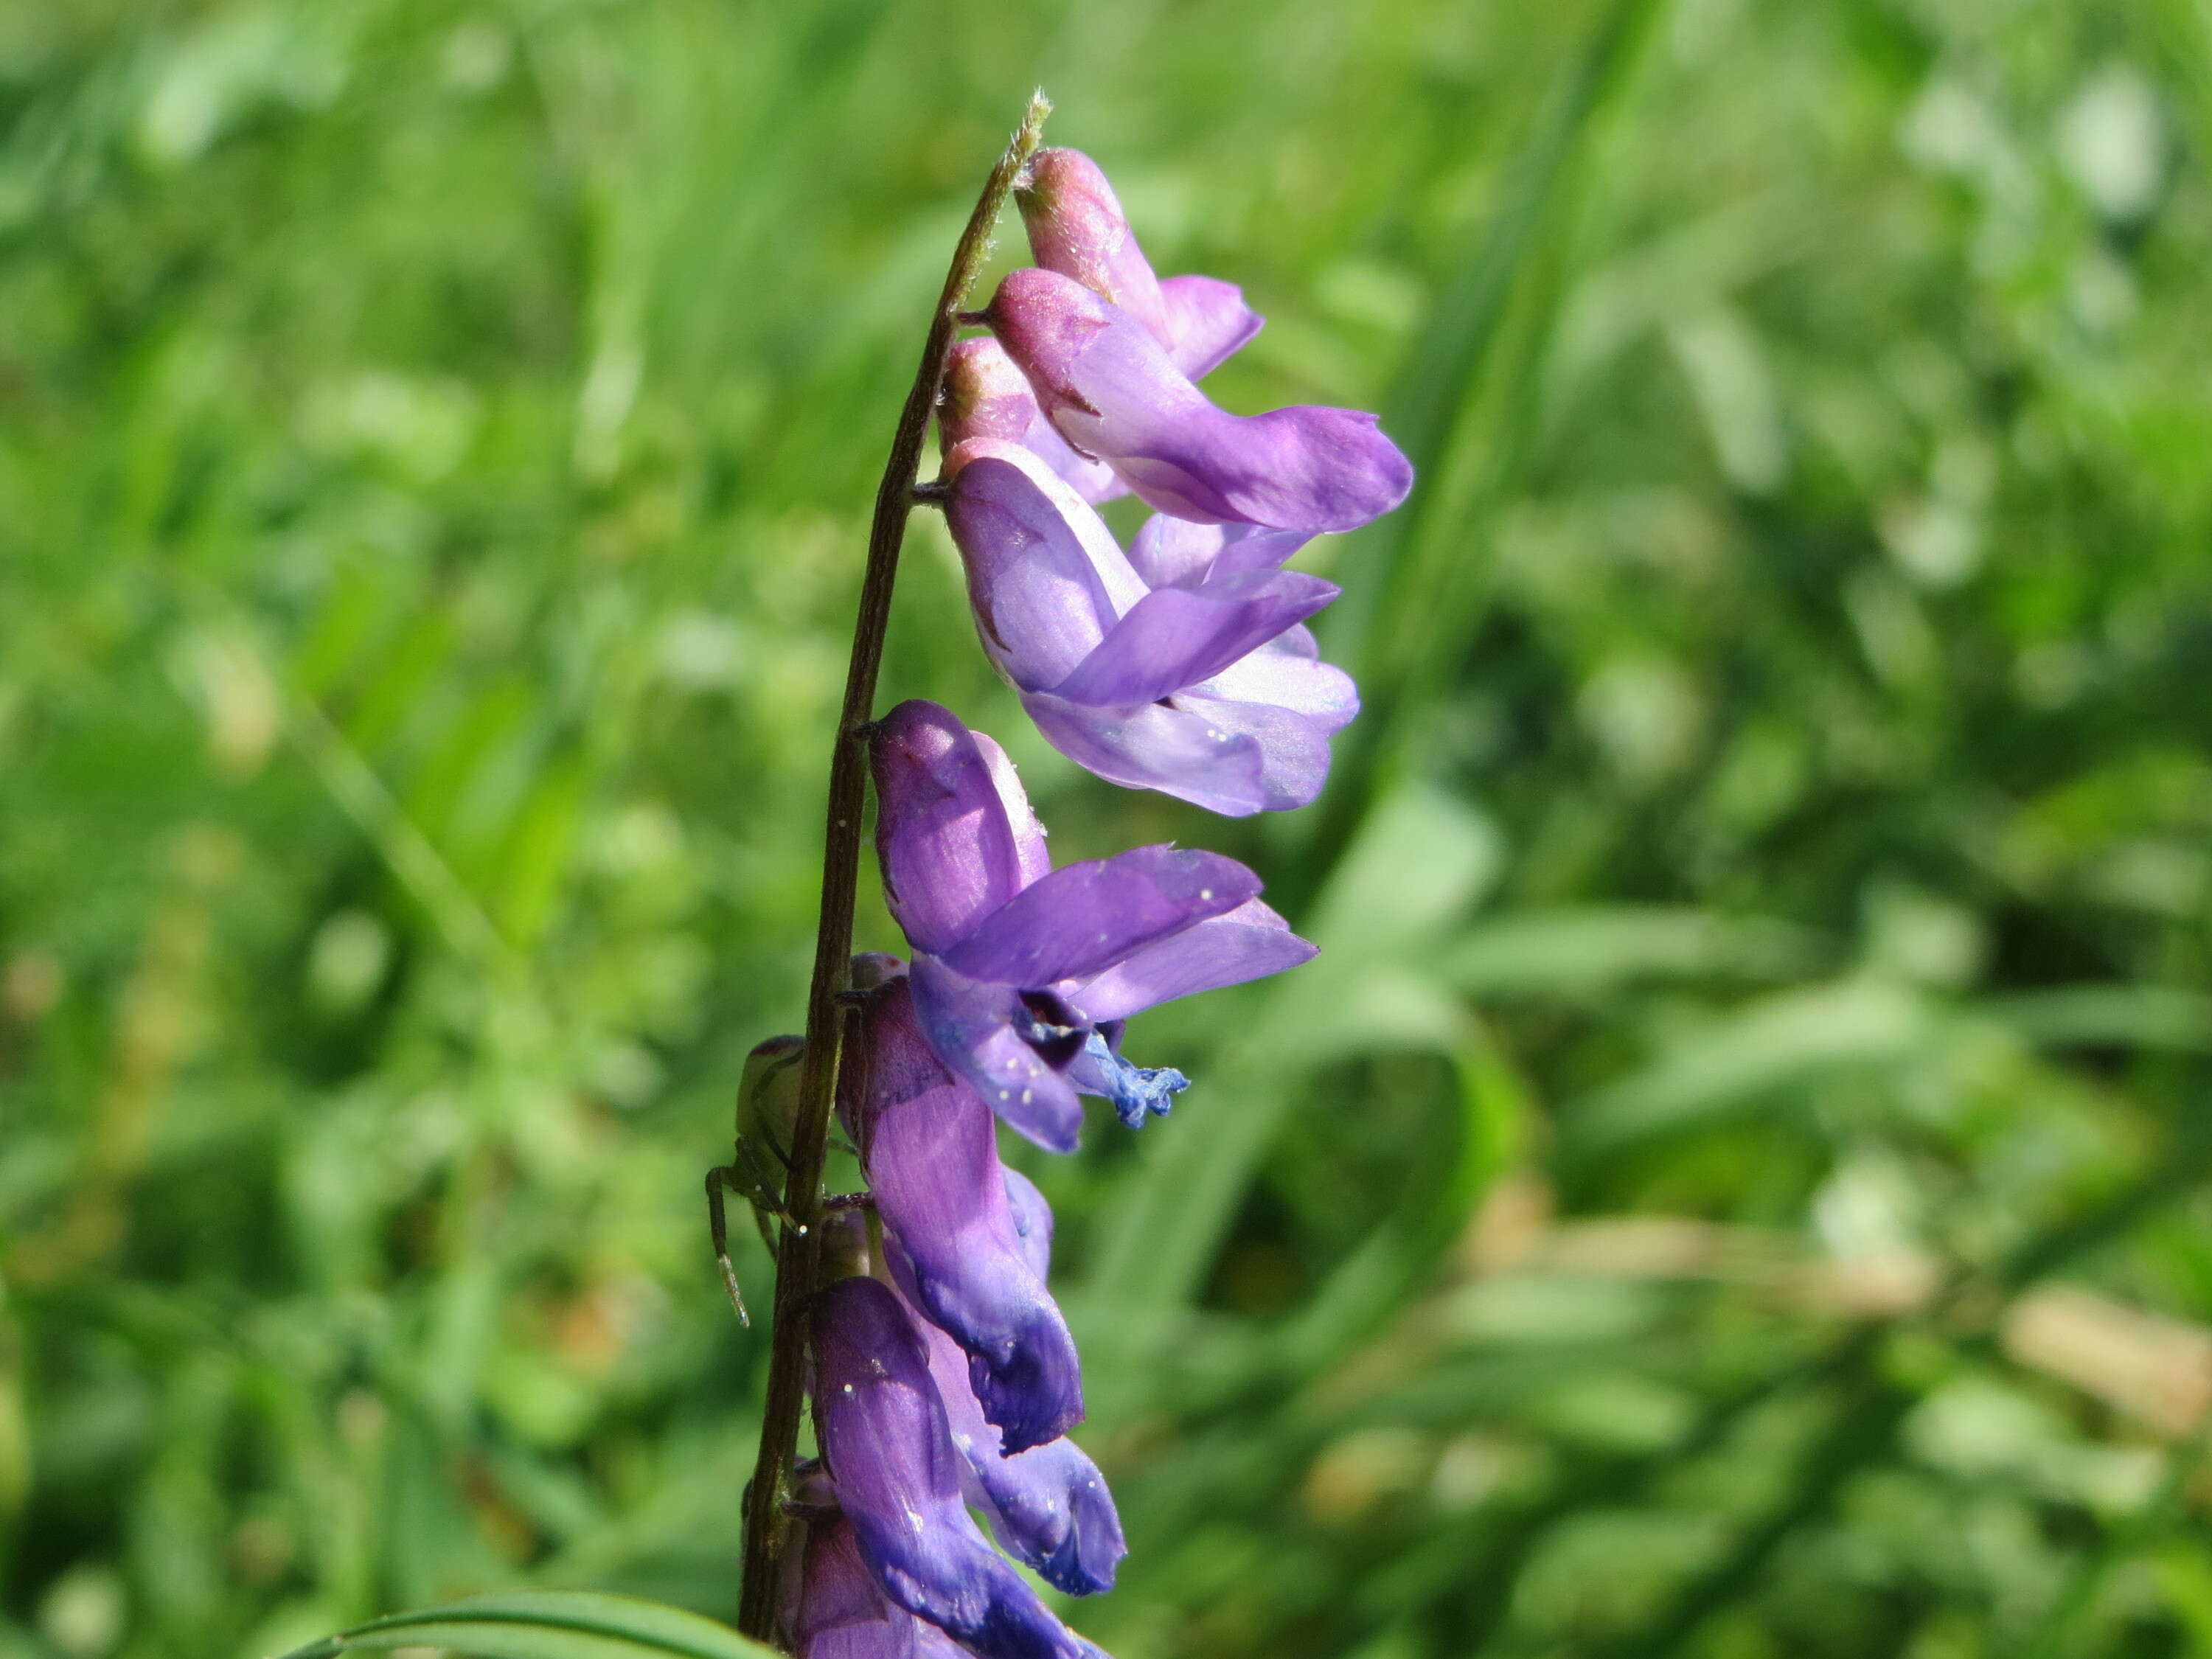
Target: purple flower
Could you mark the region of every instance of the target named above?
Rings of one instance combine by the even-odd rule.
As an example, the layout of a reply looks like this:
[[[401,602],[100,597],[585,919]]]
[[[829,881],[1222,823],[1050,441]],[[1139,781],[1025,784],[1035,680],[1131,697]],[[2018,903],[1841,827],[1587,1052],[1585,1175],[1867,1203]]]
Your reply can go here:
[[[812,1306],[816,1429],[838,1509],[851,1528],[854,1549],[879,1591],[894,1607],[935,1626],[980,1659],[1088,1659],[1097,1651],[1060,1623],[978,1530],[963,1502],[963,1460],[955,1446],[922,1339],[894,1291],[873,1279],[853,1276],[819,1291]],[[896,1650],[880,1644],[848,1571],[825,1558],[817,1598],[811,1606],[803,1589],[795,1624],[810,1631],[858,1631],[850,1656]]]
[[[1103,1476],[1089,1456],[1065,1436],[1016,1453],[1002,1451],[969,1380],[971,1364],[948,1333],[925,1321],[916,1321],[954,1443],[969,1466],[963,1492],[969,1503],[983,1511],[1000,1545],[1063,1592],[1086,1595],[1109,1589],[1126,1547],[1115,1506]],[[913,1273],[894,1239],[886,1239],[886,1258],[894,1282],[913,1305]]]
[[[1038,1225],[1034,1212],[1017,1217],[997,1151],[991,1111],[969,1085],[945,1068],[921,1034],[907,978],[890,978],[870,996],[860,1048],[845,1068],[841,1111],[860,1153],[878,1212],[909,1275],[901,1286],[915,1307],[953,1339],[965,1356],[958,1391],[970,1413],[1003,1430],[1003,1450],[1010,1455],[1055,1440],[1084,1415],[1079,1364],[1072,1337],[1044,1283],[1043,1261],[1024,1234]],[[998,1456],[1001,1436],[994,1433],[979,1449]]]
[[[975,438],[955,449],[946,460],[948,524],[962,555],[973,610],[987,655],[1021,694],[1024,708],[1053,746],[1099,775],[1128,787],[1154,788],[1231,817],[1305,805],[1318,795],[1330,764],[1329,738],[1357,713],[1358,694],[1348,675],[1319,661],[1303,622],[1336,597],[1334,584],[1279,567],[1306,539],[1303,532],[1186,523],[1158,514],[1140,531],[1134,552],[1126,556],[1104,523],[1041,458],[1018,444]]]
[[[1118,1053],[1122,1021],[1139,1011],[1187,994],[1272,974],[1310,958],[1314,950],[1257,898],[1259,881],[1243,866],[1218,854],[1154,845],[1053,871],[1042,833],[1004,752],[939,705],[915,699],[899,705],[872,729],[871,759],[878,803],[878,845],[888,901],[914,951],[909,979],[920,1026],[939,1059],[1012,1127],[1051,1151],[1073,1150],[1081,1125],[1078,1089],[1109,1097],[1126,1123],[1162,1111],[1187,1082],[1179,1073],[1133,1066]]]
[[[926,1654],[958,1655],[961,1650],[933,1628],[886,1600],[861,1555],[854,1528],[842,1515],[830,1514],[808,1522],[787,1582],[781,1619],[794,1654],[800,1659],[919,1659]],[[939,1645],[933,1649],[924,1644],[924,1632],[934,1636]]]
[[[1128,494],[1127,488],[1108,465],[1079,454],[1046,419],[1025,379],[994,338],[981,336],[957,343],[951,350],[938,412],[941,452],[949,456],[957,447],[973,439],[990,439],[1025,447],[1088,502],[1101,503]]]
[[[1073,278],[1039,266],[1013,270],[1002,282],[983,318],[1028,381],[1053,427],[1081,454],[1104,461],[1139,497],[1159,510],[1199,522],[1251,524],[1310,533],[1354,529],[1399,505],[1412,485],[1412,467],[1369,413],[1304,405],[1243,418],[1219,410],[1184,375],[1152,328]]]
[[[1034,155],[1018,179],[1015,192],[1037,264],[1072,278],[1139,319],[1164,348],[1175,367],[1191,381],[1198,380],[1256,336],[1264,320],[1247,307],[1237,285],[1196,275],[1158,280],[1142,252],[1104,173],[1090,157],[1071,149],[1047,149]]]

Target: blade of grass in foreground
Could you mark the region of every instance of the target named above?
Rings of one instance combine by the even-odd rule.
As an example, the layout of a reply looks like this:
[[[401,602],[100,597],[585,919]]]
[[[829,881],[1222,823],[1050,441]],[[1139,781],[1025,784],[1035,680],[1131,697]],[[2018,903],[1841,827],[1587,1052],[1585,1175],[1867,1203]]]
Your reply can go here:
[[[771,1659],[774,1651],[695,1613],[631,1598],[579,1591],[534,1591],[485,1596],[434,1608],[386,1617],[296,1650],[284,1659],[335,1659],[346,1653],[439,1647],[483,1659]]]

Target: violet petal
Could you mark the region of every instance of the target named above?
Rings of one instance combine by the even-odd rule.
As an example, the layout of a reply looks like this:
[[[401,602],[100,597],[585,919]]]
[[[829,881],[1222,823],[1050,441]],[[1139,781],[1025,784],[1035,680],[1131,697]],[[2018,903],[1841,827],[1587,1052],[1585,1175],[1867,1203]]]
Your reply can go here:
[[[786,1621],[797,1659],[919,1659],[915,1633],[921,1625],[912,1614],[888,1602],[862,1557],[852,1523],[839,1515],[809,1523],[801,1556],[796,1606]]]
[[[1065,701],[1090,707],[1125,707],[1157,702],[1217,675],[1331,602],[1340,591],[1332,584],[1303,573],[1267,571],[1212,579],[1197,590],[1170,587],[1156,590],[1136,603],[1066,678],[1056,684],[1016,682],[1024,690],[1045,690]]]
[[[878,805],[877,839],[889,904],[910,942],[921,951],[940,948],[964,936],[981,917],[1004,904],[1022,885],[1024,861],[992,762],[973,735],[951,712],[927,701],[911,700],[897,706],[876,724],[870,738],[870,755]]]
[[[952,485],[946,520],[963,558],[971,605],[986,652],[1014,684],[1031,690],[1052,685],[1073,671],[1147,590],[1106,526],[1090,507],[1034,453],[1017,445],[985,438],[964,443],[947,456],[944,474]]]
[[[1050,1152],[1070,1152],[1078,1144],[1082,1120],[1082,1105],[1067,1081],[1017,1033],[1016,1024],[1024,1012],[1018,992],[1010,985],[975,981],[953,971],[935,957],[917,955],[909,971],[916,1014],[933,1048],[950,1068],[973,1086],[996,1115],[1018,1132]]]
[[[1177,695],[1173,702],[1180,710],[1205,720],[1211,728],[1249,738],[1258,746],[1261,759],[1261,783],[1264,811],[1293,810],[1310,804],[1323,788],[1331,763],[1328,726],[1287,708],[1261,702],[1211,696],[1201,688]]]
[[[1162,845],[1139,848],[1105,859],[1061,866],[1023,891],[980,922],[969,934],[941,954],[945,965],[969,979],[1032,988],[1096,974],[1143,945],[1233,908],[1258,893],[1260,883],[1248,868],[1220,854]]]
[[[953,1442],[969,1464],[968,1498],[983,1510],[999,1544],[1060,1589],[1073,1595],[1097,1594],[1110,1589],[1127,1547],[1110,1493],[1095,1464],[1073,1441],[1062,1437],[1012,1455],[1003,1453],[968,1380],[964,1355],[944,1332],[924,1328],[922,1334]]]
[[[1160,510],[1195,520],[1251,523],[1312,532],[1354,529],[1399,505],[1412,485],[1411,465],[1367,413],[1304,405],[1243,418],[1218,410],[1178,371],[1164,348],[1139,320],[1057,272],[1030,267],[1007,275],[986,314],[994,332],[1030,381],[1049,419],[1075,448],[1108,462],[1137,494]]]
[[[1031,1180],[1016,1170],[1002,1167],[1001,1173],[1018,1247],[1025,1261],[1041,1281],[1048,1279],[1054,1220],[1047,1200]]]
[[[860,1552],[886,1596],[896,1605],[936,1626],[981,1659],[1079,1659],[1089,1648],[1047,1610],[1034,1592],[981,1535],[962,1501],[963,1460],[954,1445],[922,1339],[893,1290],[872,1278],[838,1280],[816,1294],[812,1321],[815,1355],[814,1406],[817,1433],[843,1514],[852,1524]]]
[[[1058,1438],[1084,1415],[1079,1364],[1073,1339],[1040,1274],[1032,1270],[1012,1210],[989,1109],[969,1085],[945,1073],[939,1085],[910,1096],[877,1096],[866,1115],[865,1166],[880,1217],[903,1251],[913,1274],[912,1301],[965,1352],[968,1377],[983,1414],[1004,1433],[1004,1448],[1012,1453]],[[890,1048],[922,1043],[904,981],[891,986],[869,1016],[868,1041],[872,1060]]]
[[[1325,733],[1334,733],[1356,716],[1360,704],[1356,684],[1345,671],[1317,659],[1310,631],[1297,627],[1195,687],[1193,692],[1232,702],[1269,704],[1304,715]]]
[[[1024,709],[1052,746],[1096,775],[1124,787],[1154,789],[1227,817],[1248,816],[1262,810],[1267,796],[1262,783],[1263,757],[1256,740],[1240,731],[1225,728],[1195,713],[1160,704],[1105,710],[1079,706],[1044,692],[1022,696]]]
[[[1167,340],[1170,358],[1184,376],[1195,383],[1246,344],[1260,331],[1265,320],[1245,304],[1239,286],[1206,276],[1183,275],[1161,280],[1159,288],[1167,322]]]
[[[1069,1000],[1093,1021],[1102,1024],[1122,1018],[1177,998],[1271,975],[1300,964],[1316,955],[1316,946],[1291,933],[1281,916],[1256,897],[1228,912],[1134,952],[1069,993]]]
[[[1312,538],[1304,532],[1273,530],[1255,526],[1200,524],[1157,513],[1140,526],[1128,550],[1129,562],[1149,587],[1196,587],[1212,575],[1245,570],[1278,569]]]

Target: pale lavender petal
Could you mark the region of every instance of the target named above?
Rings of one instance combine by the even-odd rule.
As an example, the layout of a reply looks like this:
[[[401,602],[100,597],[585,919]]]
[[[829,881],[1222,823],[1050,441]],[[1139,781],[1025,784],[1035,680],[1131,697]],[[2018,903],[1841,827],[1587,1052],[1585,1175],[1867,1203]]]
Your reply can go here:
[[[902,1249],[913,1276],[910,1299],[965,1351],[968,1379],[985,1415],[1003,1431],[1006,1449],[1013,1452],[1056,1439],[1084,1415],[1079,1362],[1066,1326],[1029,1255],[1010,1206],[989,1109],[969,1085],[939,1069],[937,1086],[908,1094],[872,1089],[860,1137],[864,1164],[881,1220]],[[874,1077],[885,1054],[926,1048],[905,980],[891,984],[868,1011],[865,1068]]]
[[[1051,1039],[1037,1030],[1044,1022],[1025,1005],[1019,991],[1006,984],[980,982],[959,975],[933,957],[917,955],[909,971],[915,1011],[931,1047],[949,1068],[969,1083],[1003,1121],[1045,1149],[1062,1152],[1073,1151],[1079,1138],[1083,1109],[1073,1088],[1021,1033],[1026,1030],[1049,1045]],[[1058,1060],[1062,1066],[1080,1048],[1081,1033],[1071,1031]]]
[[[1066,1000],[1089,1018],[1103,1025],[1181,997],[1272,975],[1310,960],[1317,948],[1291,932],[1285,919],[1256,897],[1232,910],[1139,950],[1068,993]]]
[[[944,474],[952,487],[946,517],[966,573],[969,599],[985,649],[997,668],[1018,687],[1035,689],[1055,684],[1095,648],[1120,616],[1143,598],[1146,587],[1097,514],[1031,452],[1017,444],[981,438],[959,446],[946,459]]]
[[[954,1445],[921,1337],[892,1289],[871,1278],[842,1279],[817,1292],[813,1308],[814,1409],[817,1433],[841,1509],[854,1528],[858,1547],[880,1588],[892,1602],[941,1629],[981,1659],[1079,1659],[1087,1645],[1065,1628],[977,1530],[962,1500],[963,1460]]]
[[[1172,362],[1188,380],[1196,382],[1249,343],[1261,331],[1265,320],[1245,304],[1240,287],[1224,281],[1196,274],[1164,278],[1158,285],[1167,320],[1166,339]]]
[[[1096,506],[1130,495],[1129,485],[1105,462],[1085,456],[1067,442],[1040,409],[1036,409],[1032,420],[1019,441],[1086,502]]]
[[[1139,526],[1127,550],[1128,561],[1150,588],[1195,587],[1204,580],[1221,553],[1225,536],[1247,527],[1194,522],[1156,512]]]
[[[1348,674],[1313,657],[1311,635],[1303,628],[1293,629],[1233,664],[1191,690],[1197,696],[1236,702],[1273,705],[1304,716],[1325,735],[1338,731],[1357,714],[1360,704],[1356,685]]]
[[[1312,538],[1305,531],[1273,529],[1253,524],[1225,526],[1222,549],[1213,565],[1211,577],[1217,579],[1249,571],[1270,571],[1279,569]]]
[[[1095,161],[1078,150],[1047,148],[1032,156],[1018,179],[1015,193],[1036,264],[1073,280],[1132,314],[1165,347],[1172,344],[1176,335],[1161,285],[1137,242],[1112,187]]]
[[[1258,571],[1210,580],[1200,589],[1164,588],[1148,594],[1127,612],[1074,670],[1058,684],[1035,687],[1017,683],[1023,690],[1043,690],[1066,702],[1090,707],[1124,707],[1158,702],[1221,672],[1330,603],[1340,591],[1332,584],[1301,572]]]
[[[1310,804],[1321,793],[1332,762],[1328,738],[1331,727],[1291,708],[1255,702],[1236,701],[1194,690],[1178,694],[1172,702],[1179,710],[1205,720],[1212,728],[1248,737],[1258,745],[1261,759],[1261,781],[1263,808],[1269,811],[1293,810]]]
[[[922,1333],[953,1442],[966,1460],[970,1475],[963,1488],[969,1502],[982,1510],[999,1544],[1056,1588],[1072,1595],[1097,1594],[1111,1588],[1126,1547],[1113,1499],[1096,1465],[1073,1441],[1063,1437],[1011,1455],[998,1450],[996,1437],[969,1385],[964,1355],[945,1334],[923,1326]]]
[[[1036,989],[1096,974],[1144,945],[1235,908],[1258,893],[1260,883],[1249,868],[1220,854],[1160,845],[1138,848],[1108,859],[1064,866],[1027,889],[980,923],[969,935],[941,955],[945,965],[969,979]]]
[[[1046,739],[1059,751],[1103,778],[1126,787],[1154,789],[1227,817],[1244,817],[1262,810],[1267,795],[1261,779],[1264,758],[1258,741],[1239,729],[1224,726],[1195,712],[1157,703],[1127,708],[1099,709],[1079,706],[1046,693],[1024,694],[1023,706]]]
[[[964,936],[982,916],[1006,902],[1022,886],[1023,864],[998,784],[973,734],[950,712],[933,703],[915,699],[897,706],[875,725],[870,738],[870,755],[878,805],[877,840],[889,906],[916,950],[940,949]]]
[[[1026,380],[994,339],[986,336],[959,342],[952,348],[938,412],[941,453],[948,455],[961,444],[975,439],[992,439],[1020,444],[1031,451],[1088,501],[1099,502],[1127,494],[1127,488],[1105,464],[1081,456],[1061,437],[1045,416]]]
[[[1355,528],[1398,505],[1412,485],[1411,467],[1368,413],[1306,405],[1243,418],[1219,410],[1179,372],[1161,344],[1139,320],[1057,272],[1030,267],[1007,275],[986,314],[995,334],[1029,380],[1048,418],[1078,450],[1105,460],[1147,503],[1176,516],[1204,521],[1244,522],[1314,532]]]
[[[1129,562],[1150,587],[1197,587],[1212,576],[1249,570],[1278,569],[1311,538],[1304,532],[1274,530],[1255,526],[1201,524],[1158,513],[1139,527],[1128,550]]]

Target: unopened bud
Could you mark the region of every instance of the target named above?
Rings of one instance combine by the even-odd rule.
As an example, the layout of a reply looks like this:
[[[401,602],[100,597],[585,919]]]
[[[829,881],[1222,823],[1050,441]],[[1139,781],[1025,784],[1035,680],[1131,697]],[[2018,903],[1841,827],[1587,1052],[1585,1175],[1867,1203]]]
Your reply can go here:
[[[947,454],[960,444],[979,437],[1018,443],[1024,441],[1038,414],[1037,404],[1026,380],[994,338],[981,336],[956,343],[948,361],[939,413],[941,447]]]
[[[1095,161],[1078,150],[1048,148],[1031,158],[1017,185],[1015,194],[1037,264],[1071,277],[1137,318],[1164,346],[1171,343],[1170,325],[1158,281],[1141,250],[1110,185]]]

